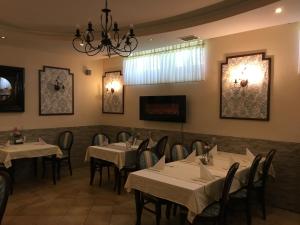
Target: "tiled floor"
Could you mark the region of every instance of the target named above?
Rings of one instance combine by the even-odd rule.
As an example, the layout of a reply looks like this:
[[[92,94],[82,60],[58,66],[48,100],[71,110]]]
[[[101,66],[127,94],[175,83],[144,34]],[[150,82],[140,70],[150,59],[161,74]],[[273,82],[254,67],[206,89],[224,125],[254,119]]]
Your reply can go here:
[[[56,186],[52,185],[50,178],[45,180],[39,179],[25,183],[16,183],[14,193],[10,198],[2,225],[55,225],[59,224],[64,225],[135,225],[135,212],[134,199],[133,195],[124,192],[119,196],[113,190],[113,184],[104,179],[104,184],[100,189],[96,184],[92,187],[88,185],[89,181],[89,168],[75,169],[73,176],[63,176]],[[254,212],[253,225],[300,225],[300,215],[283,210],[273,208],[268,210],[268,218],[266,222],[259,218],[259,212]],[[238,213],[230,219],[228,224],[235,225],[245,224],[244,215]],[[152,214],[145,212],[143,214],[142,225],[155,225],[155,219]],[[161,225],[178,225],[178,218],[174,217],[167,221],[164,216]]]

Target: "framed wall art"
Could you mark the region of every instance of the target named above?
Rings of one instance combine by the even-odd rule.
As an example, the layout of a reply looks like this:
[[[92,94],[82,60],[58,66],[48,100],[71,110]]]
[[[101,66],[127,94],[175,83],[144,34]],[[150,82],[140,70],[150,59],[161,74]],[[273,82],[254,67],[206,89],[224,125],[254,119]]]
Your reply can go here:
[[[227,57],[225,62],[221,64],[220,95],[220,118],[225,119],[235,119],[258,120],[269,121],[270,95],[270,85],[271,63],[271,58],[267,57],[263,51],[258,53],[254,53]]]
[[[24,112],[25,108],[24,107],[24,68],[5,66],[0,66],[0,112]]]
[[[123,77],[121,73],[121,71],[113,71],[109,72],[106,72],[104,76],[102,78],[102,112],[104,113],[117,114],[124,114],[124,92]]]
[[[54,115],[74,115],[74,75],[70,71],[70,69],[47,66],[44,66],[42,70],[39,70],[39,113],[41,116]]]

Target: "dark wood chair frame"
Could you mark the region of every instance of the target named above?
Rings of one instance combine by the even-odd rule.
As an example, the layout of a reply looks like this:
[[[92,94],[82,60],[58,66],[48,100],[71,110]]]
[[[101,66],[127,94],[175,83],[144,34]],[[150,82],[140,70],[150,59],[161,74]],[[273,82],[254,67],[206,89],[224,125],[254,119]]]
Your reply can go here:
[[[6,208],[8,199],[11,189],[11,183],[12,183],[11,179],[10,174],[4,171],[0,171],[0,175],[3,179],[4,183],[1,185],[4,185],[0,188],[3,189],[0,191],[2,195],[1,197],[0,206],[0,224],[1,224]]]
[[[55,167],[57,167],[57,179],[60,180],[61,170],[61,166],[62,162],[67,162],[69,170],[70,175],[72,176],[71,154],[71,150],[73,145],[74,137],[73,132],[69,130],[68,130],[61,132],[58,137],[58,145],[63,152],[67,152],[67,156],[66,156],[62,158],[58,158],[54,155],[50,157],[42,157],[42,164],[43,170],[42,175],[43,179],[45,177],[46,169],[46,162],[51,160],[53,165],[53,161],[55,162],[53,166],[52,164],[52,168],[54,166],[53,170],[55,171]],[[71,140],[70,145],[65,148],[64,146],[60,146],[59,140],[61,136],[65,134],[65,133],[69,133],[71,136]],[[55,176],[55,173],[53,173],[53,176]],[[55,179],[54,177],[53,179]],[[35,164],[36,166],[36,163]]]
[[[115,165],[112,163],[104,160],[98,159],[91,157],[90,162],[90,185],[93,185],[93,183],[95,175],[96,170],[98,170],[100,174],[99,185],[100,187],[102,183],[102,172],[104,167],[107,168],[108,179],[110,179],[110,167],[112,167]],[[102,135],[106,137],[108,141],[108,143],[111,143],[109,136],[104,133],[97,133],[93,136],[92,141],[92,145],[95,145],[95,139],[98,135]]]
[[[115,169],[116,179],[115,186],[115,190],[116,188],[119,195],[121,192],[122,178],[125,178],[122,180],[126,181],[127,178],[129,173],[132,172],[137,171],[139,168],[139,157],[140,153],[146,150],[149,143],[149,139],[146,139],[141,143],[136,151],[136,156],[135,165],[129,166],[131,165],[123,167],[120,171],[116,166]]]
[[[119,136],[123,133],[127,133],[125,134],[129,135],[129,138],[131,136],[130,132],[126,131],[122,131],[118,132],[116,136],[116,140],[117,142],[121,142],[120,137]]]
[[[256,176],[260,161],[261,161],[262,157],[259,153],[254,159],[249,170],[248,177],[247,185],[241,189],[236,192],[232,194],[230,199],[234,205],[237,201],[244,203],[243,204],[245,205],[245,209],[246,215],[247,225],[251,225],[252,221],[251,206],[251,202],[253,197],[254,189],[254,182],[255,176]],[[239,192],[240,191],[245,191],[246,195],[245,197],[237,198],[234,197],[237,192]]]
[[[164,154],[165,156],[165,152],[166,146],[168,142],[168,136],[163,136],[163,137],[159,139],[157,143],[153,149],[153,151],[157,156],[160,159]]]
[[[275,149],[271,149],[266,156],[265,160],[263,164],[263,171],[261,179],[257,182],[261,182],[261,185],[258,186],[254,185],[255,190],[257,194],[259,202],[260,202],[262,210],[262,217],[265,221],[266,219],[266,208],[265,197],[266,187],[267,181],[269,177],[269,172],[272,162],[277,151]]]
[[[193,141],[192,142],[190,146],[190,151],[192,152],[193,151],[193,147],[194,143],[198,142],[205,143],[203,144],[208,145],[208,142],[204,141],[200,139],[197,139]],[[204,150],[205,150],[205,149],[204,148]]]
[[[144,209],[156,215],[156,225],[160,225],[161,213],[161,209],[162,205],[166,205],[166,216],[168,220],[170,217],[171,208],[172,204],[171,202],[160,198],[155,197],[137,190],[135,190],[136,213],[137,218],[136,225],[141,225],[141,218],[143,209]],[[143,149],[139,152],[138,161],[138,168],[141,169],[140,165],[139,163],[141,154],[145,151],[150,151],[147,149]],[[153,210],[145,206],[150,203],[151,203],[155,205],[155,209]]]
[[[228,209],[229,195],[230,189],[236,173],[239,167],[239,163],[234,163],[229,169],[225,178],[221,198],[219,202],[220,206],[220,210],[219,213],[220,214],[215,217],[204,217],[206,216],[197,215],[193,221],[192,225],[202,224],[204,222],[221,225],[225,225],[226,223],[226,218]],[[207,208],[211,206],[209,204],[209,206]]]

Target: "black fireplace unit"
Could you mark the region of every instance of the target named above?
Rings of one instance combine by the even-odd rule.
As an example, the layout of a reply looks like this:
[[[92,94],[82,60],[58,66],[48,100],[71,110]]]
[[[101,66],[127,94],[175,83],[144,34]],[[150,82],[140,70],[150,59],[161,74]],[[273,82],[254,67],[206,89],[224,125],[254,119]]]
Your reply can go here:
[[[175,96],[140,96],[140,120],[160,121],[173,122],[182,122],[180,123],[186,122],[186,95],[177,95]]]

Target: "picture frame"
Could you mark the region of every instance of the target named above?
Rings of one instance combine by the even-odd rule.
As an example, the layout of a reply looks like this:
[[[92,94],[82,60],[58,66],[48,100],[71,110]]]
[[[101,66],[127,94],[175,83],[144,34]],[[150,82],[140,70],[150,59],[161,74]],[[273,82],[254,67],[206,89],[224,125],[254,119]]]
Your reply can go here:
[[[226,61],[220,64],[220,118],[223,119],[257,120],[262,121],[269,121],[270,117],[270,99],[271,69],[272,62],[271,58],[266,56],[266,52],[254,52],[256,53],[240,54],[226,57]]]
[[[25,110],[25,104],[24,100],[25,96],[24,83],[24,75],[25,69],[23,68],[0,65],[0,112],[24,112]]]
[[[70,69],[50,66],[43,66],[43,70],[39,70],[39,115],[42,116],[68,115],[74,115],[74,74],[70,72]]]
[[[107,114],[124,114],[124,93],[123,76],[120,70],[116,71],[113,71],[105,72],[104,76],[102,76],[102,113]]]

